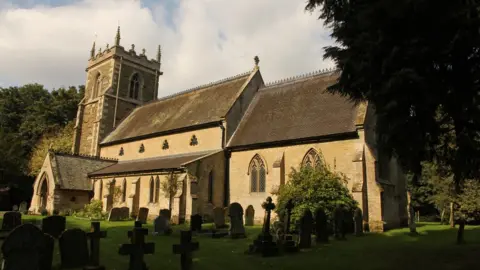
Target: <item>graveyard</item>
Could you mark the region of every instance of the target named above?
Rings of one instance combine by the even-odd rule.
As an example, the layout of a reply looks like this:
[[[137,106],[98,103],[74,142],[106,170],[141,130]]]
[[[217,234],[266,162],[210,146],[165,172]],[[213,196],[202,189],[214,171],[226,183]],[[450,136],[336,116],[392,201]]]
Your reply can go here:
[[[219,238],[193,233],[192,242],[198,243],[198,249],[192,248],[192,266],[187,269],[298,269],[300,261],[302,269],[473,269],[480,249],[480,226],[467,226],[466,231],[469,240],[466,244],[458,246],[452,241],[457,229],[451,229],[446,225],[440,225],[432,223],[419,223],[418,228],[419,235],[410,235],[408,228],[392,230],[381,234],[367,233],[361,236],[346,234],[345,239],[337,240],[331,236],[328,243],[316,243],[315,236],[312,235],[311,246],[294,253],[281,253],[271,257],[265,257],[254,254],[245,254],[252,244],[262,233],[262,226],[245,226],[245,237],[225,237]],[[148,269],[181,269],[181,244],[181,237],[189,237],[191,227],[187,224],[173,225],[171,234],[153,235],[154,226],[152,221],[148,221],[138,229],[134,229],[134,221],[99,221],[95,232],[91,232],[91,221],[72,217],[65,217],[66,231],[73,236],[81,230],[86,231],[89,238],[95,236],[97,246],[88,244],[88,249],[99,249],[98,264],[108,269],[129,269],[129,250],[137,250],[130,243],[129,236],[135,238],[134,234],[140,234],[145,243],[143,251],[144,262]],[[66,261],[71,262],[85,258],[87,251],[74,241],[70,240],[59,245],[59,240],[54,240],[53,265],[52,269],[59,269],[61,258],[59,250],[60,245],[74,247],[63,256],[69,257]],[[43,216],[21,215],[21,224],[42,224]],[[202,229],[212,228],[213,224],[201,224]],[[141,230],[149,232],[141,235]],[[64,219],[58,216],[54,218]]]

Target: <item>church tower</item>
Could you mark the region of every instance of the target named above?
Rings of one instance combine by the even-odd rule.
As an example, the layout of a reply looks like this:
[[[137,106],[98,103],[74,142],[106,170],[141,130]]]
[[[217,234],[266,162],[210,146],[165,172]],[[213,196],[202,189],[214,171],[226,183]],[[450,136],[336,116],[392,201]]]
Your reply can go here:
[[[159,77],[164,73],[160,71],[161,61],[161,51],[159,45],[156,59],[148,59],[144,48],[139,55],[135,50],[134,43],[128,51],[120,45],[120,27],[117,28],[114,46],[109,47],[108,43],[104,51],[100,48],[96,51],[94,42],[90,54],[90,58],[86,69],[87,77],[85,89],[85,95],[78,106],[76,122],[74,133],[72,152],[78,154],[91,155],[95,156],[99,155],[99,144],[107,134],[111,132],[119,122],[129,114],[135,107],[140,106],[147,102],[157,99],[158,83]]]

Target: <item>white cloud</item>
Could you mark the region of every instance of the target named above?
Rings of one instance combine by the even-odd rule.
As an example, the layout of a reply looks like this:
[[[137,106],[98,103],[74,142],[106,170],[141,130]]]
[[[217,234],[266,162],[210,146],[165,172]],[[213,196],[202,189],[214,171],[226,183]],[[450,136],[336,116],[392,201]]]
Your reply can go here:
[[[84,84],[85,78],[85,68],[95,33],[97,34],[97,43],[104,48],[106,43],[113,43],[118,20],[121,26],[122,45],[127,48],[135,42],[137,52],[146,47],[148,57],[155,58],[157,45],[162,44],[162,69],[164,73],[160,80],[159,96],[164,96],[187,88],[247,71],[253,68],[253,56],[258,55],[260,59],[260,67],[265,81],[271,81],[333,66],[330,61],[323,61],[323,47],[331,43],[327,32],[315,14],[304,12],[305,1],[277,0],[247,0],[237,1],[215,0],[182,0],[173,12],[160,5],[151,8],[143,7],[139,1],[129,0],[83,0],[73,4],[59,7],[38,6],[28,9],[15,8],[11,5],[0,5],[0,80],[4,85],[19,85],[31,82],[43,83],[47,88]],[[170,18],[175,24],[174,28],[168,22]]]

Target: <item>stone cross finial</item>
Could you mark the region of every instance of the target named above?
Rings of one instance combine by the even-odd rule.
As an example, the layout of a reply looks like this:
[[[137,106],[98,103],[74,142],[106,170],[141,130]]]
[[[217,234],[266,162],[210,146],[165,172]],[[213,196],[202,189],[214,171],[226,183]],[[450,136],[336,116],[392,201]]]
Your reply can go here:
[[[135,52],[135,45],[133,44],[131,44],[131,49],[130,50],[131,52]]]
[[[100,222],[91,222],[91,230],[87,235],[90,239],[90,261],[88,267],[88,269],[92,269],[101,270],[105,269],[104,267],[100,265],[100,239],[106,237],[106,231],[100,231]]]
[[[173,245],[173,253],[176,254],[181,254],[181,269],[184,270],[188,270],[192,269],[192,252],[199,249],[199,243],[197,242],[192,242],[192,232],[190,231],[181,231],[181,237],[180,244]]]
[[[257,67],[259,63],[259,61],[260,61],[258,56],[255,56],[254,58],[255,66]]]
[[[118,26],[116,35],[115,40],[115,46],[119,46],[120,44],[120,38],[121,40],[120,31],[120,26]]]
[[[146,49],[144,47],[142,50],[142,55],[145,55],[146,53]]]

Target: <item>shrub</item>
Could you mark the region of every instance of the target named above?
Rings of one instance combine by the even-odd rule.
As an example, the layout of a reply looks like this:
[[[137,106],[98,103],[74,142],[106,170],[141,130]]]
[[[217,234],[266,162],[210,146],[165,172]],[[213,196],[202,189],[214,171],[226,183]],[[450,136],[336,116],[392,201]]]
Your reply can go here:
[[[106,218],[106,214],[102,212],[102,204],[103,204],[101,200],[92,200],[90,203],[85,205],[83,210],[79,211],[74,214],[74,216],[92,219],[104,219]]]
[[[42,209],[40,212],[42,216],[48,216],[48,211],[46,209]]]
[[[280,216],[284,216],[286,212],[285,207],[290,198],[295,205],[292,211],[291,224],[296,224],[305,209],[309,209],[313,212],[319,208],[323,209],[330,222],[332,221],[334,209],[339,205],[342,205],[344,209],[352,213],[357,207],[357,203],[353,198],[346,186],[346,177],[340,173],[331,171],[325,163],[314,168],[308,167],[304,167],[299,170],[293,168],[289,176],[289,181],[284,186],[280,187],[278,194],[278,200],[276,212]]]

